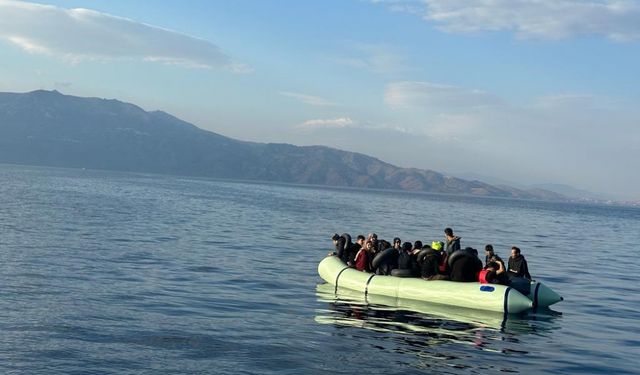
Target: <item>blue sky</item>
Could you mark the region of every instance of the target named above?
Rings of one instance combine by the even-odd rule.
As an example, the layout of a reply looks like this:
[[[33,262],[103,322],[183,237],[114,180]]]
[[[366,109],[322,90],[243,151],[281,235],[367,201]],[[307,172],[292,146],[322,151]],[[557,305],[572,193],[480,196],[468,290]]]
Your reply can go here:
[[[22,92],[37,89],[56,89],[66,94],[112,98],[132,102],[148,110],[162,109],[207,130],[243,140],[311,145],[319,144],[368,154],[400,166],[431,169],[450,174],[471,172],[521,183],[562,183],[626,199],[640,199],[640,175],[637,171],[640,147],[640,1],[451,0],[227,1],[12,1],[0,0],[0,91]]]

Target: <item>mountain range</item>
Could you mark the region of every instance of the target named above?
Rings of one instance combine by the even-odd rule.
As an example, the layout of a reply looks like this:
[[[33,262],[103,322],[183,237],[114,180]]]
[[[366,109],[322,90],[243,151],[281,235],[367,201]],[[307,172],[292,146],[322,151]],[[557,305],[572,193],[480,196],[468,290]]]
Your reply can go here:
[[[456,173],[455,176],[463,179],[472,180],[477,180],[485,182],[495,186],[513,187],[519,189],[524,190],[543,189],[541,190],[551,191],[573,200],[584,201],[592,201],[603,202],[615,200],[615,198],[601,193],[598,193],[576,188],[565,184],[550,183],[524,184],[495,177],[480,174],[472,172],[465,172],[463,173]]]
[[[369,156],[322,146],[297,146],[286,144],[246,142],[201,129],[162,111],[146,111],[135,105],[111,99],[76,97],[53,91],[38,90],[26,93],[0,93],[0,163],[6,163],[186,175],[245,180],[255,180],[285,183],[416,191],[439,193],[527,199],[566,200],[564,195],[540,188],[524,189],[506,186],[496,186],[476,180],[467,180],[428,170],[398,167]]]

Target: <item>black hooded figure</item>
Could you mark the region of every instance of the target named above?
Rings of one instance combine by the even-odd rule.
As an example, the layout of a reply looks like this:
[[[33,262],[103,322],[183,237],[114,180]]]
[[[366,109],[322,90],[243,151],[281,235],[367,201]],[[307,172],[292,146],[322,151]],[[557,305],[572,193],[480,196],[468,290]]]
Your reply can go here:
[[[523,255],[518,247],[513,246],[511,250],[511,255],[508,261],[508,270],[509,278],[518,277],[523,277],[531,281],[531,276],[529,272],[527,262]]]
[[[354,245],[352,242],[351,237],[348,233],[344,233],[339,236],[335,233],[332,238],[335,242],[335,253],[343,262],[347,263],[352,260],[355,254],[351,254],[354,249]]]

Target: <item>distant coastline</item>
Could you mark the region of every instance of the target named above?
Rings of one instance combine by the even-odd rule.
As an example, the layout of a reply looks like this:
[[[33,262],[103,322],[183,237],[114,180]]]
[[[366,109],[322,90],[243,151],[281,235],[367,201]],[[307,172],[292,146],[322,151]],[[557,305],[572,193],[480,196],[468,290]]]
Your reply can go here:
[[[462,200],[469,200],[469,202],[487,202],[494,203],[502,201],[507,202],[521,202],[525,204],[531,204],[544,206],[549,205],[558,205],[600,207],[640,208],[640,202],[601,201],[591,200],[570,200],[560,201],[506,197],[479,196],[475,195],[462,194],[439,193],[420,191],[413,191],[394,189],[365,188],[355,187],[292,183],[272,181],[241,179],[191,175],[144,172],[135,172],[115,170],[36,165],[4,163],[0,163],[0,168],[13,168],[20,169],[74,171],[101,174],[110,174],[110,173],[140,177],[157,178],[172,177],[191,180],[214,181],[245,184],[266,185],[310,189],[315,189],[344,192],[367,193],[401,196],[412,195],[429,199],[447,200],[453,202],[458,202]]]
[[[76,97],[53,91],[38,90],[26,93],[0,93],[0,163],[27,165],[163,174],[247,181],[344,188],[405,191],[447,195],[515,199],[613,204],[639,206],[640,202],[620,202],[577,199],[542,188],[529,189],[493,185],[477,180],[467,180],[429,170],[398,167],[366,155],[320,146],[296,146],[288,144],[261,143],[240,141],[202,129],[161,111],[148,112],[135,105],[116,100]]]

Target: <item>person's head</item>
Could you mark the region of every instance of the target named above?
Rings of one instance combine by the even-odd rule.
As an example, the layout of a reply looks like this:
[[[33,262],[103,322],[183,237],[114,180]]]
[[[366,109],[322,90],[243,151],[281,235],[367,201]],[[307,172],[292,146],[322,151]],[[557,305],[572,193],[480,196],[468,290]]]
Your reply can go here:
[[[439,241],[433,241],[431,245],[431,248],[437,251],[438,251],[442,250],[444,246],[443,242]]]
[[[514,246],[511,249],[511,257],[516,257],[520,255],[521,254],[521,250],[518,247]]]
[[[448,227],[444,229],[445,236],[449,237],[453,237],[453,230],[450,228]]]
[[[487,244],[485,247],[485,251],[487,256],[493,256],[494,254],[494,250],[492,245],[491,244]]]
[[[406,252],[411,251],[412,248],[412,244],[409,242],[404,242],[402,245],[402,250]]]
[[[367,240],[370,240],[375,242],[376,240],[377,242],[378,237],[376,233],[369,233]]]
[[[401,239],[399,237],[395,237],[393,240],[393,247],[396,248],[400,248],[401,246]]]
[[[413,249],[422,249],[423,245],[421,241],[419,240],[418,240],[414,242]]]
[[[363,246],[365,242],[366,239],[365,238],[363,235],[358,235],[356,238],[356,243],[360,245],[361,246]]]
[[[331,238],[333,240],[334,244],[337,243],[337,242],[340,237],[337,233],[334,233]]]
[[[367,240],[365,243],[365,247],[367,250],[371,250],[373,247],[373,242],[371,240]]]
[[[495,262],[490,262],[486,265],[486,269],[492,271],[497,271],[499,269],[499,265]]]
[[[375,242],[374,241],[374,246],[377,244],[380,250],[385,250],[393,246],[387,241],[383,239],[382,240]]]

